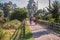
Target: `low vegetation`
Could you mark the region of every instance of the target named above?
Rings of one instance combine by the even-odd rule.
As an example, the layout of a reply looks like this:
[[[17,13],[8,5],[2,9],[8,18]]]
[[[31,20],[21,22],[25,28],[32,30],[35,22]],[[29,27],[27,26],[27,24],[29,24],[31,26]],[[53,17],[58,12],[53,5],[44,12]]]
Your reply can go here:
[[[29,28],[29,26],[26,26],[26,32],[25,39],[28,40],[34,40],[34,39]]]

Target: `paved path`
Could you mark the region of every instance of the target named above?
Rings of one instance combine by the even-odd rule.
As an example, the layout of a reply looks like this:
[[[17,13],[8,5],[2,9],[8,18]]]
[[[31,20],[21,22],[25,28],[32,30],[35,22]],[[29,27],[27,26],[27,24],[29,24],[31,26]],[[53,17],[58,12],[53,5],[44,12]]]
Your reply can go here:
[[[60,36],[59,38],[58,36],[54,34],[55,33],[47,28],[45,28],[37,24],[36,26],[33,21],[32,25],[31,26],[30,24],[30,29],[34,38],[36,39],[34,40],[60,40]],[[29,20],[28,23],[29,25]]]

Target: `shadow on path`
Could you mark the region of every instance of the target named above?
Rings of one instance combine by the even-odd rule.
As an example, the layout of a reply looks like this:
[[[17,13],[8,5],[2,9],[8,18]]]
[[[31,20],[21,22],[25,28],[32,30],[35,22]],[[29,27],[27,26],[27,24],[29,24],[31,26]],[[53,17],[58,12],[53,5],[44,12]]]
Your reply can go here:
[[[33,34],[35,38],[37,38],[41,36],[43,36],[51,33],[44,31],[39,32],[31,33]]]

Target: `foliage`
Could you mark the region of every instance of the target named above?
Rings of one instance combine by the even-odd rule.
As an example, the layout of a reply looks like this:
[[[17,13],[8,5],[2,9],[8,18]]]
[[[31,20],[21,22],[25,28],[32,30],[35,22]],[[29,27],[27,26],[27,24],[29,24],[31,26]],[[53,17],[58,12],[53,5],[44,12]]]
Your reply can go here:
[[[11,13],[10,20],[18,19],[19,21],[23,21],[27,16],[27,12],[23,9],[18,9],[20,8],[16,9],[15,10],[12,14]]]
[[[28,40],[34,40],[34,39],[28,26],[26,26],[26,32],[25,39]]]
[[[60,22],[60,15],[59,17],[59,24]]]
[[[59,16],[58,12],[59,10],[59,2],[58,1],[54,1],[51,7],[49,8],[47,8],[50,13],[52,14],[52,18],[56,19],[55,20],[55,22],[58,22]]]
[[[4,38],[4,37],[6,33],[4,32],[2,31],[4,30],[0,30],[0,40],[3,38]]]
[[[19,27],[20,23],[20,21],[16,20],[12,20],[12,21],[5,23],[3,27],[5,29],[17,29]]]
[[[16,10],[11,14],[10,19],[11,20],[17,19],[18,20],[22,22],[23,22],[24,25],[22,27],[22,33],[24,38],[25,36],[25,20],[27,17],[27,11],[21,8],[22,9],[16,8],[18,9],[14,9]]]
[[[34,39],[29,28],[27,24],[25,25],[27,25],[26,28],[25,33],[25,37],[24,38],[20,37],[21,40],[34,40]]]
[[[48,14],[46,10],[47,9],[42,8],[44,9],[39,9],[37,12],[36,16],[37,16],[41,19],[45,19],[49,16],[46,15]]]
[[[5,17],[4,16],[3,21],[8,22],[9,20],[9,18],[8,17]]]
[[[3,10],[4,12],[4,16],[7,17],[9,16],[9,12],[10,8],[7,4],[4,4]]]
[[[4,17],[4,15],[3,10],[0,10],[0,19],[1,21]]]
[[[55,19],[51,18],[50,17],[49,22],[55,22]]]

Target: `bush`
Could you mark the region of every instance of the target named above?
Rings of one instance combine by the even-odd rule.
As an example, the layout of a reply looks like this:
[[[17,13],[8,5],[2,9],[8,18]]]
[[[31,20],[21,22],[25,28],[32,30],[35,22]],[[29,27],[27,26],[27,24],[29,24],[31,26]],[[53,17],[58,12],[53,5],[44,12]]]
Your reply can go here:
[[[49,22],[55,22],[55,19],[51,18],[50,17]]]
[[[11,14],[10,19],[11,20],[18,19],[16,20],[23,21],[26,17],[27,19],[27,12],[23,9],[15,9],[15,11]]]
[[[16,20],[12,20],[12,21],[5,23],[3,27],[5,29],[17,29],[19,27],[20,23],[20,21]]]

